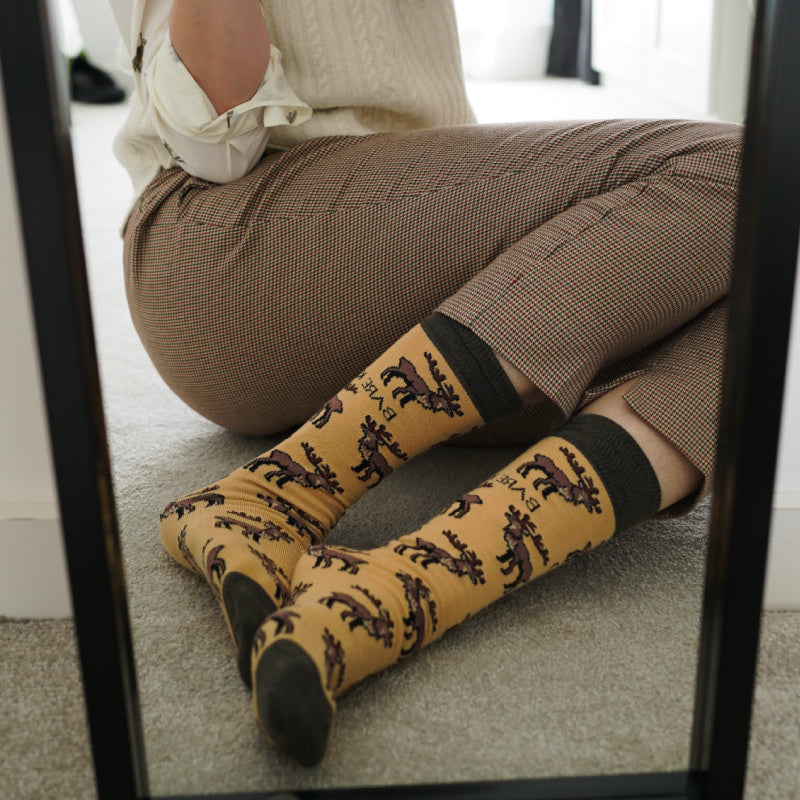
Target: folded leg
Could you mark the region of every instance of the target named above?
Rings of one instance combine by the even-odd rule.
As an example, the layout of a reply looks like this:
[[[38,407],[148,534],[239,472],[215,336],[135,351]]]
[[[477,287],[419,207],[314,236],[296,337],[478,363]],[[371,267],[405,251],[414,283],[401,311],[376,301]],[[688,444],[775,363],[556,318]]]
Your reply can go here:
[[[252,661],[255,715],[262,730],[275,744],[303,764],[313,764],[322,758],[333,720],[337,697],[363,678],[413,654],[505,594],[609,539],[612,535],[652,515],[661,504],[659,480],[644,452],[623,428],[605,416],[586,413],[524,453],[472,491],[464,495],[417,532],[367,552],[314,547],[298,561],[293,582],[293,602],[267,619],[255,635]],[[351,568],[345,572],[331,568],[341,558],[350,558]]]

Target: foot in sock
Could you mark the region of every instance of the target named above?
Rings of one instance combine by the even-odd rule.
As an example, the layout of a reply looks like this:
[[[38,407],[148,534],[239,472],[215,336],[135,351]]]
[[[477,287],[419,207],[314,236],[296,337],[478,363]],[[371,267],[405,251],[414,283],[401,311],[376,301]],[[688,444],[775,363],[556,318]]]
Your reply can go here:
[[[278,447],[216,482],[170,503],[160,515],[161,539],[166,549],[177,562],[206,580],[220,603],[230,632],[237,648],[239,671],[246,684],[250,685],[249,662],[252,636],[265,617],[284,605],[289,596],[292,570],[300,555],[323,538],[340,512],[337,506],[335,477],[328,480],[326,489],[308,498],[302,495],[299,484],[281,485],[288,457],[285,449]]]
[[[487,355],[488,347],[466,329],[438,313],[412,329],[280,445],[222,479],[169,504],[161,514],[161,540],[176,562],[204,577],[219,600],[238,651],[241,676],[249,686],[251,638],[263,620],[287,602],[295,563],[308,548],[318,544],[348,507],[405,461],[443,440],[468,431],[501,414],[516,410],[520,402],[514,391],[491,377],[488,391],[465,386],[458,376],[480,374],[499,367]]]
[[[616,531],[649,517],[659,508],[659,482],[644,454],[625,430],[604,417],[588,415],[579,417],[526,452],[471,493],[466,494],[420,530],[377,549],[363,552],[317,545],[299,560],[294,571],[292,603],[268,618],[255,635],[252,661],[255,715],[264,735],[302,764],[313,765],[323,757],[339,696],[359,681],[430,644],[451,628],[507,593],[610,538]]]

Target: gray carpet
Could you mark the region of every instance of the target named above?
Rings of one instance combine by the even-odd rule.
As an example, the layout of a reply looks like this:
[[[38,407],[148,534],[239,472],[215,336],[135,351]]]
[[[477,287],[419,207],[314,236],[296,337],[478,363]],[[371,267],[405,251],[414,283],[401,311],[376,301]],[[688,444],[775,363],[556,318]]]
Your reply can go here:
[[[171,743],[151,721],[147,728],[152,789],[166,793],[184,791],[223,792],[248,785],[264,790],[297,777],[296,784],[359,783],[369,775],[377,783],[449,778],[451,767],[436,763],[471,742],[478,745],[458,760],[473,763],[464,776],[563,774],[581,771],[577,750],[585,757],[591,749],[589,729],[601,718],[607,719],[597,737],[599,746],[616,718],[628,757],[643,742],[634,740],[631,720],[619,712],[620,697],[586,691],[586,679],[567,685],[577,666],[546,676],[546,683],[573,698],[571,705],[582,705],[577,718],[557,718],[560,700],[537,708],[526,689],[515,722],[523,718],[524,728],[510,733],[494,706],[499,692],[490,690],[491,679],[475,680],[487,672],[476,651],[461,667],[457,684],[481,683],[470,691],[472,698],[480,698],[470,717],[477,731],[466,735],[460,726],[471,724],[465,713],[454,728],[449,700],[461,693],[444,680],[448,693],[444,698],[436,692],[435,670],[447,668],[447,655],[418,663],[417,671],[399,675],[398,669],[343,700],[337,738],[327,763],[308,774],[291,774],[255,738],[247,720],[247,703],[231,669],[227,669],[225,697],[236,697],[227,734],[215,725],[205,731],[193,712],[208,698],[206,692],[178,712]],[[10,800],[93,800],[95,794],[71,621],[0,621],[0,797]],[[800,796],[800,682],[797,657],[800,638],[800,614],[773,611],[764,615],[747,782],[746,800],[797,800]],[[605,746],[585,761],[587,771],[659,769],[664,759],[644,756],[625,765],[621,759],[601,763]],[[685,730],[667,738],[654,720],[667,724],[663,710],[638,708],[637,715],[654,718],[647,732],[651,755],[669,738],[676,744],[685,739]],[[198,687],[196,678],[159,715],[152,706],[158,700],[146,689],[145,714],[150,719],[167,716]],[[501,610],[494,641],[500,656],[507,656],[515,625]],[[544,739],[555,730],[568,749],[552,758],[553,749]],[[202,756],[222,744],[233,751],[203,765]],[[358,727],[353,716],[374,711],[375,717]],[[218,662],[203,658],[203,673],[213,673]],[[479,632],[465,635],[461,647],[474,645]],[[179,681],[163,679],[162,696]],[[166,662],[160,671],[175,669],[175,663]],[[571,626],[564,619],[560,639]],[[414,764],[412,776],[403,766]],[[365,748],[373,735],[379,740]]]
[[[93,302],[126,571],[151,787],[154,794],[196,793],[680,770],[687,767],[693,701],[708,504],[682,520],[642,525],[497,603],[413,658],[362,683],[342,699],[327,757],[316,769],[300,768],[279,755],[259,736],[219,610],[204,584],[172,563],[157,541],[157,511],[172,498],[227,473],[273,442],[230,435],[194,415],[163,386],[140,347],[124,307],[116,208],[97,210],[87,231]],[[71,623],[3,621],[0,630],[0,798],[92,798],[93,787]],[[800,799],[800,669],[800,613],[765,613],[747,797],[751,800]],[[517,449],[435,449],[402,468],[346,514],[331,536],[336,543],[368,548],[412,529],[509,460]]]

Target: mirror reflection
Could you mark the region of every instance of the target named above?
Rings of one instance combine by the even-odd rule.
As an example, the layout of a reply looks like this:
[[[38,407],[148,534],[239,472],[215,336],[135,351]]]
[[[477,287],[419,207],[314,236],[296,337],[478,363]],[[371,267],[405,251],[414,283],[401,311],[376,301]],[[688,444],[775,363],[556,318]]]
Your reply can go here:
[[[84,64],[73,62],[75,79],[101,65],[127,93],[124,103],[73,103],[73,136],[152,790],[164,794],[303,787],[394,784],[686,769],[688,757],[707,517],[734,217],[750,26],[747,4],[594,1],[591,18],[561,2],[473,3],[241,3],[240,30],[214,29],[213,5],[114,2],[94,32],[76,1]],[[131,75],[116,73],[107,52],[120,27]]]

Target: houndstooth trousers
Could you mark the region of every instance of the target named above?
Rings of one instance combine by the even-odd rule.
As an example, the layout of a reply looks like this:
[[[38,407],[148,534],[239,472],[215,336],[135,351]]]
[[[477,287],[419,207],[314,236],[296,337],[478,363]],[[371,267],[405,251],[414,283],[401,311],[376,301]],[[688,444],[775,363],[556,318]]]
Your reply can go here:
[[[353,137],[323,137],[266,156],[250,174],[232,184],[214,185],[175,169],[161,172],[142,194],[125,231],[126,288],[134,325],[156,368],[175,393],[199,413],[234,432],[275,434],[303,421],[406,331],[436,309],[465,325],[532,380],[547,399],[462,438],[467,443],[530,445],[601,394],[636,377],[625,397],[632,409],[682,451],[704,474],[703,495],[714,468],[720,388],[725,354],[726,314],[738,196],[742,127],[734,124],[666,120],[619,120],[463,126]]]

